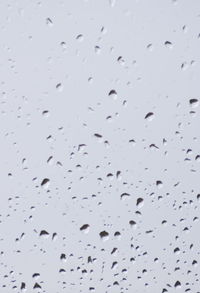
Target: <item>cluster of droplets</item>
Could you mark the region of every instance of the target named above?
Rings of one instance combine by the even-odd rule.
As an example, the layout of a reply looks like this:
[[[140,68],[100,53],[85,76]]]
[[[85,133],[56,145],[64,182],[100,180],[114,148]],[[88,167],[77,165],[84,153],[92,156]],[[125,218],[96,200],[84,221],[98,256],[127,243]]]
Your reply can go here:
[[[9,62],[1,61],[2,74],[0,99],[2,124],[1,140],[2,154],[1,158],[2,198],[0,213],[1,236],[0,241],[0,292],[57,292],[103,292],[107,293],[144,292],[200,292],[198,227],[200,206],[199,179],[200,156],[198,127],[200,114],[197,77],[199,73],[197,58],[200,35],[196,23],[186,17],[188,9],[194,19],[199,15],[194,5],[178,0],[167,1],[151,7],[139,0],[125,2],[117,0],[97,1],[82,0],[78,3],[70,0],[68,4],[64,2],[46,3],[36,1],[21,9],[19,2],[10,4],[3,1],[2,9],[6,17],[1,21],[2,41],[2,57]]]

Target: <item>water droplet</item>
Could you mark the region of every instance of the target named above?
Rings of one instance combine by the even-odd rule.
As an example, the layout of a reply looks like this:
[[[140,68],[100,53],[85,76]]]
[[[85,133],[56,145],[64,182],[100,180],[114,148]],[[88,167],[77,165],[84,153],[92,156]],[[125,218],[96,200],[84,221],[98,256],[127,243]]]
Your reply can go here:
[[[96,54],[100,54],[101,50],[102,49],[98,46],[95,46],[95,52]]]
[[[196,161],[199,162],[200,162],[200,155],[197,155],[195,158]]]
[[[136,202],[136,206],[139,208],[141,208],[142,207],[144,203],[144,199],[142,198],[138,198]]]
[[[53,164],[53,156],[50,156],[47,161],[48,164],[51,165]]]
[[[85,224],[80,227],[80,231],[84,231],[82,232],[87,233],[89,232],[89,228],[90,228],[89,224]]]
[[[101,29],[101,33],[104,34],[108,33],[107,32],[107,29],[103,26]]]
[[[46,24],[51,27],[52,25],[53,27],[53,22],[50,18],[46,18]]]
[[[162,181],[158,180],[156,181],[156,185],[158,188],[162,188],[163,186],[163,185]]]
[[[66,262],[66,256],[63,252],[60,256],[60,260],[64,262]]]
[[[48,110],[44,110],[42,113],[42,115],[46,118],[50,117],[49,116],[49,111]]]
[[[50,181],[48,178],[46,178],[42,180],[41,185],[44,189],[47,189],[49,187]]]
[[[153,51],[153,44],[148,44],[147,47],[148,52],[149,51]]]
[[[176,289],[180,289],[181,288],[181,284],[180,281],[176,281],[176,284],[175,282],[174,286]]]
[[[82,34],[78,34],[80,35],[77,35],[76,40],[79,40],[77,41],[81,42],[85,39],[84,38]]]
[[[125,64],[125,62],[123,58],[121,57],[123,56],[119,56],[117,60],[120,65],[124,66]]]
[[[49,237],[49,233],[47,231],[43,230],[41,230],[39,236],[43,238],[48,238]]]
[[[173,47],[173,44],[169,41],[165,41],[164,45],[165,43],[165,47],[169,48],[170,49],[174,48]]]
[[[154,118],[154,113],[153,112],[149,112],[145,115],[145,119],[149,121],[152,121]]]
[[[193,99],[195,98],[189,100],[189,102],[190,106],[194,108],[198,107],[199,103],[199,100],[197,99]]]
[[[63,50],[66,50],[67,48],[67,46],[65,42],[64,41],[60,43],[61,46]]]
[[[20,290],[23,292],[27,291],[26,290],[26,285],[23,281],[21,284]]]
[[[123,200],[127,198],[130,197],[130,194],[126,193],[122,193],[120,197],[121,197],[122,201]]]
[[[38,273],[34,273],[32,276],[32,278],[36,280],[40,278],[40,274]]]
[[[103,231],[99,233],[100,237],[103,241],[105,241],[109,239],[109,233],[104,230],[105,231]]]
[[[63,91],[63,87],[61,83],[58,83],[56,86],[56,88],[58,92],[62,92]]]
[[[37,283],[35,283],[33,287],[33,289],[41,289],[42,287]]]
[[[110,97],[114,100],[118,99],[117,98],[117,92],[113,89],[109,92],[108,96],[109,94],[109,98]]]
[[[136,226],[136,222],[134,220],[130,220],[129,222],[130,226],[135,228]]]

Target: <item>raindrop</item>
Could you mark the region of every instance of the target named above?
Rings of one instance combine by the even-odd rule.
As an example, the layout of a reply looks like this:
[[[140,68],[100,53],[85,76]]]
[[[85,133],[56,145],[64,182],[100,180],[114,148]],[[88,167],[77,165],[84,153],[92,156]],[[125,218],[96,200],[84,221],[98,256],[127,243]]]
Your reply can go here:
[[[101,239],[105,241],[109,239],[109,233],[104,230],[105,231],[100,232],[99,234]]]
[[[139,208],[141,208],[142,207],[144,203],[144,199],[142,198],[138,198],[136,202],[136,206]]]
[[[52,25],[53,27],[53,22],[50,18],[46,18],[46,24],[51,27]]]
[[[66,43],[64,41],[60,43],[61,46],[63,50],[66,50],[67,48]]]
[[[136,222],[134,220],[130,220],[129,223],[131,227],[136,227]]]
[[[121,233],[118,231],[117,230],[114,234],[114,237],[118,239],[119,241],[121,238]]]
[[[89,77],[88,80],[88,81],[90,84],[93,83],[93,77]]]
[[[122,201],[123,200],[127,198],[130,197],[130,194],[126,193],[122,193],[120,197],[121,197]]]
[[[104,34],[108,33],[107,32],[107,29],[103,26],[101,29],[101,33]]]
[[[147,50],[152,51],[153,51],[153,44],[148,44],[147,46]]]
[[[119,56],[117,60],[120,65],[124,66],[125,62],[123,58],[121,57],[123,56]]]
[[[62,92],[63,91],[63,87],[61,83],[58,83],[56,86],[56,88],[58,92]]]
[[[184,72],[188,67],[188,63],[187,62],[183,62],[181,65],[181,68]]]
[[[95,46],[95,52],[96,54],[100,54],[101,50],[102,49],[98,46]]]
[[[82,40],[84,39],[82,34],[78,34],[80,35],[77,35],[76,40],[78,40],[80,42],[84,41]]]
[[[173,47],[172,43],[170,41],[166,41],[165,43],[165,47],[169,48],[170,49],[174,48]]]
[[[163,185],[162,181],[158,180],[156,181],[156,185],[158,188],[162,188],[163,186]]]
[[[180,281],[176,281],[176,284],[175,282],[174,286],[176,289],[180,289],[181,288],[181,284]]]
[[[80,231],[82,231],[86,233],[90,232],[89,231],[89,227],[90,228],[89,224],[85,224],[80,227]]]
[[[195,158],[196,161],[199,162],[200,162],[200,155],[197,155]]]
[[[41,230],[39,236],[44,238],[48,238],[49,237],[49,233],[47,231],[43,230]]]
[[[49,111],[48,110],[44,110],[42,113],[42,115],[46,118],[50,117],[49,116]]]
[[[189,102],[190,106],[194,108],[198,107],[199,103],[198,99],[190,99]]]
[[[22,292],[26,291],[26,285],[23,281],[21,284],[21,287],[20,288]]]
[[[109,94],[109,98],[110,97],[114,100],[118,99],[117,98],[117,92],[113,89],[109,92],[108,96]]]
[[[130,139],[129,142],[133,147],[134,145],[135,147],[136,143],[134,139]]]
[[[66,262],[66,256],[63,252],[60,256],[60,260],[64,262]]]
[[[46,178],[42,180],[41,185],[44,189],[47,189],[49,187],[50,181],[48,178]]]
[[[32,278],[36,280],[39,279],[40,275],[39,273],[34,273],[32,276]]]
[[[154,117],[154,113],[152,112],[148,112],[145,116],[144,118],[149,121],[152,121]]]
[[[48,164],[51,165],[53,164],[53,156],[50,156],[47,161]]]
[[[35,283],[33,287],[33,289],[41,289],[41,286],[37,283]]]

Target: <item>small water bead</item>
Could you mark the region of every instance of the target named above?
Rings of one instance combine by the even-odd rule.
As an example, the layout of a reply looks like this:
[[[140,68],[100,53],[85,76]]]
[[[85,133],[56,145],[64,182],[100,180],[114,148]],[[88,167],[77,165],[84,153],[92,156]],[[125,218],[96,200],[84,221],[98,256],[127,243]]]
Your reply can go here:
[[[54,26],[53,25],[53,20],[52,22],[51,18],[47,17],[49,18],[46,18],[46,24],[50,27]]]
[[[130,220],[129,222],[130,226],[136,228],[136,224],[137,225],[135,221],[134,220]]]
[[[50,117],[48,116],[50,115],[48,110],[44,110],[42,113],[42,115],[46,118]]]
[[[26,291],[26,284],[23,282],[22,281],[20,288],[21,291],[24,292]]]
[[[200,155],[197,155],[195,158],[196,161],[199,162],[200,162]]]
[[[120,197],[121,197],[122,200],[126,200],[125,199],[130,197],[130,194],[128,193],[122,193]]]
[[[38,280],[40,278],[40,274],[38,273],[34,273],[32,276],[33,279]]]
[[[189,65],[188,64],[185,60],[181,65],[181,70],[183,70],[183,71],[187,70]]]
[[[59,92],[62,92],[63,91],[63,87],[62,83],[58,83],[56,86],[56,90]]]
[[[53,156],[51,156],[47,159],[47,163],[50,165],[54,164],[53,163]]]
[[[142,198],[138,198],[136,201],[136,205],[139,209],[140,208],[144,205],[144,199]]]
[[[49,233],[45,230],[41,230],[39,236],[43,238],[48,238],[49,237]]]
[[[62,41],[60,44],[63,50],[66,50],[67,48],[66,42]]]
[[[103,26],[101,29],[101,33],[104,34],[108,33],[107,32],[107,29]]]
[[[117,59],[118,63],[123,66],[125,65],[125,62],[122,56],[119,56]]]
[[[104,241],[105,241],[109,239],[109,233],[108,232],[104,230],[103,232],[102,230],[99,234],[100,238]]]
[[[190,98],[189,103],[192,108],[194,108],[198,107],[199,103],[199,100],[194,98],[192,99],[191,100]]]
[[[94,46],[96,47],[93,49],[95,49],[95,53],[98,54],[100,54],[101,50],[102,49],[98,46]]]
[[[147,50],[151,52],[152,52],[154,48],[153,45],[154,44],[148,44],[147,46]]]
[[[93,77],[89,77],[88,80],[88,81],[90,84],[93,83]]]
[[[148,121],[152,121],[154,118],[154,113],[153,112],[149,112],[145,115],[144,119],[146,119]]]
[[[164,45],[165,45],[166,48],[171,49],[173,48],[173,44],[169,41],[165,41]]]
[[[157,180],[156,183],[156,185],[159,189],[163,187],[163,182],[159,180]]]
[[[131,139],[130,138],[129,143],[131,146],[135,146],[136,145],[136,141],[133,139]]]
[[[84,38],[82,34],[78,34],[80,35],[77,35],[76,40],[80,42],[81,42],[85,39]]]
[[[41,183],[41,187],[44,187],[42,188],[47,189],[48,188],[50,183],[50,179],[46,178],[44,178]]]
[[[66,254],[62,253],[60,256],[60,260],[63,262],[66,262],[67,258],[66,259]]]
[[[37,283],[35,283],[33,287],[33,289],[41,289],[42,287]]]
[[[82,232],[87,233],[89,232],[90,225],[89,224],[85,224],[80,227],[80,231],[84,231]]]
[[[111,92],[108,93],[108,96],[112,98],[114,100],[116,100],[118,96],[117,97],[117,92],[113,89],[109,91]]]
[[[121,239],[121,233],[118,231],[117,230],[114,234],[114,237],[119,240]]]
[[[188,32],[188,28],[185,24],[182,28],[183,32],[186,33]]]
[[[174,285],[175,289],[180,289],[181,287],[181,282],[180,281],[176,281]]]
[[[62,268],[60,270],[59,268],[59,273],[63,275],[66,274],[66,270]]]

